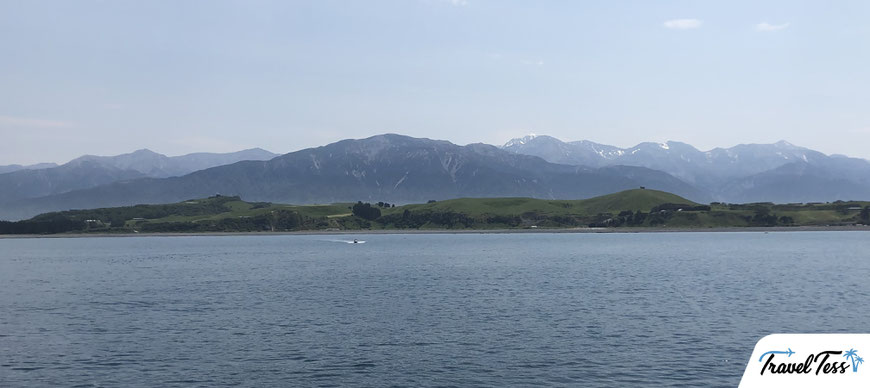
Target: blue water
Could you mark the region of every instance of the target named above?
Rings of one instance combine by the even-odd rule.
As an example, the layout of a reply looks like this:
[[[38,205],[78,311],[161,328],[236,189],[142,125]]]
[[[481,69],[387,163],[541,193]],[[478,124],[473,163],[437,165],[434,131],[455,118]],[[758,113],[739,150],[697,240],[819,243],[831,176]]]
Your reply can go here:
[[[365,235],[366,244],[346,244],[342,236],[232,236],[42,239],[0,239],[0,386],[225,386],[587,386],[736,386],[756,340],[772,332],[870,332],[870,234],[859,232],[800,232],[794,233],[517,234],[497,235]]]

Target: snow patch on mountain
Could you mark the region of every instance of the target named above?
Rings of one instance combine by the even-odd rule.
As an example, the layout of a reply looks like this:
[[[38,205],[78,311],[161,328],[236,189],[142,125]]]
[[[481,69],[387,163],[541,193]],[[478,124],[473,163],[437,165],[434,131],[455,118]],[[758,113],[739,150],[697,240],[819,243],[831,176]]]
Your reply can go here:
[[[506,143],[502,148],[506,148],[516,146],[524,145],[528,143],[539,136],[532,133],[527,135],[520,138],[516,138],[512,139]]]

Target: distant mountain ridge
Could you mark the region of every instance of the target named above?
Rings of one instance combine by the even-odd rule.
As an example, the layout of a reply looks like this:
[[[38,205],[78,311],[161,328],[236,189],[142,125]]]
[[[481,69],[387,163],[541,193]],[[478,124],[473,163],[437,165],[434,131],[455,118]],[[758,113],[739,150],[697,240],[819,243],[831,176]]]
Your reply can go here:
[[[772,144],[748,144],[702,151],[682,142],[642,143],[628,149],[587,141],[564,142],[549,136],[529,136],[512,140],[500,147],[483,144],[460,146],[446,141],[387,134],[361,139],[350,139],[277,156],[257,148],[230,154],[193,154],[172,158],[146,150],[110,157],[84,156],[58,167],[15,171],[0,175],[0,219],[20,219],[48,211],[139,204],[168,203],[218,194],[239,195],[246,200],[301,204],[353,201],[386,201],[399,204],[465,197],[528,197],[544,199],[581,199],[641,186],[671,192],[701,203],[715,201],[735,203],[758,202],[821,202],[870,199],[870,161],[823,153],[782,141]]]
[[[122,170],[131,170],[139,172],[146,176],[159,178],[184,175],[196,171],[225,164],[229,164],[244,160],[268,160],[279,155],[259,148],[254,148],[230,153],[194,153],[171,157],[145,149],[141,149],[130,153],[113,156],[101,156],[85,155],[71,161],[66,165],[73,165],[92,162]]]
[[[686,143],[671,141],[664,143],[641,143],[631,148],[622,148],[586,141],[565,142],[549,136],[530,136],[509,140],[501,149],[516,153],[537,156],[554,163],[595,167],[618,165],[637,166],[663,171],[683,180],[706,192],[717,200],[731,202],[795,202],[828,201],[870,198],[870,162],[862,159],[828,155],[783,141],[772,144],[743,144],[728,148],[717,148],[707,151],[701,151]]]
[[[34,170],[55,167],[59,166],[55,163],[36,163],[38,164],[26,165],[14,164],[8,165],[4,165],[0,166],[0,174],[2,174],[22,170]]]
[[[24,218],[46,211],[79,208],[118,206],[142,203],[167,203],[217,194],[238,195],[247,200],[302,204],[356,201],[387,201],[393,203],[422,202],[462,197],[508,197],[521,196],[538,198],[581,199],[644,186],[674,193],[698,201],[707,200],[703,192],[668,174],[641,167],[615,166],[592,168],[554,164],[537,157],[514,154],[486,144],[456,145],[450,142],[387,134],[356,140],[344,140],[324,146],[289,153],[267,161],[244,161],[198,171],[184,176],[159,179],[147,178],[117,182],[93,188],[19,201],[0,208],[0,218]]]
[[[199,153],[170,157],[145,149],[126,154],[114,156],[100,156],[86,155],[59,166],[51,167],[47,164],[35,165],[43,168],[34,168],[30,166],[6,173],[0,173],[0,204],[28,198],[34,198],[94,187],[114,182],[147,177],[165,177],[182,175],[202,169],[244,160],[262,160],[269,159],[278,155],[257,148],[230,153]]]

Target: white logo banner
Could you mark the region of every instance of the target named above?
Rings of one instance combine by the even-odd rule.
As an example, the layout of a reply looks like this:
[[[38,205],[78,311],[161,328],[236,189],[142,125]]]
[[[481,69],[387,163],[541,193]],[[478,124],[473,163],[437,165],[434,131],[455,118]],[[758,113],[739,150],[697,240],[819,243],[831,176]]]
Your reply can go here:
[[[767,387],[765,388],[786,387],[792,388],[829,386],[838,388],[870,387],[870,366],[864,365],[864,357],[870,355],[870,334],[774,334],[764,337],[758,341],[746,368],[739,387],[744,388]]]

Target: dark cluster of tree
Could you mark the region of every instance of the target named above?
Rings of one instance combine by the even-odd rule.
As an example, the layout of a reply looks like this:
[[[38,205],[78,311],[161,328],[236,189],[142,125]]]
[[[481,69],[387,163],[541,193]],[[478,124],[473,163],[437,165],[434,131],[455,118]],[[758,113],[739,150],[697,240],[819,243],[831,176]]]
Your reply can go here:
[[[361,201],[359,201],[351,207],[352,213],[356,216],[370,221],[378,219],[381,215],[380,208],[394,208],[396,204],[392,204],[385,202],[381,201],[374,204],[368,203],[364,203]]]
[[[85,230],[88,226],[86,222],[78,220],[72,220],[61,217],[45,218],[37,221],[33,220],[25,220],[12,222],[8,221],[0,221],[0,234],[51,234]]]
[[[769,202],[761,202],[759,203],[735,204],[727,204],[728,209],[737,211],[742,210],[751,210],[749,211],[755,210],[759,208],[769,208],[776,205]],[[805,206],[802,204],[790,204],[788,205],[779,205],[782,206]]]
[[[660,212],[651,212],[650,214],[639,211],[633,212],[629,210],[620,212],[616,217],[609,213],[601,213],[595,216],[592,221],[587,225],[590,227],[609,227],[632,226],[642,226],[651,215],[658,218]]]
[[[646,213],[638,210],[634,212],[629,210],[620,212],[616,217],[610,213],[603,213],[596,215],[588,225],[590,227],[624,227],[653,226],[665,225],[679,210],[663,210],[659,209]],[[686,213],[682,216],[689,218],[696,218],[698,214],[692,214]]]
[[[666,204],[652,208],[650,213],[626,211],[621,212],[617,215],[607,213],[597,214],[587,226],[592,227],[626,227],[649,226],[659,226],[668,224],[675,216],[679,215],[684,223],[700,223],[699,212],[709,212],[713,216],[727,216],[722,212],[711,211],[709,206],[690,206]],[[755,215],[739,216],[747,226],[791,226],[795,224],[794,219],[789,216],[779,216],[771,213],[769,208],[761,206],[755,206]]]
[[[433,211],[429,210],[419,211],[411,211],[406,209],[400,214],[396,213],[383,216],[377,219],[378,222],[399,229],[414,229],[424,227],[455,229],[466,228],[499,226],[508,227],[517,227],[523,224],[523,218],[519,216],[488,215],[475,218],[462,213],[450,211]]]
[[[745,219],[750,226],[773,226],[782,225],[786,226],[793,225],[794,221],[792,217],[785,216],[779,217],[775,214],[772,214],[768,208],[760,207],[755,210],[755,214],[752,216],[744,216]]]
[[[707,205],[696,205],[682,204],[666,203],[653,207],[650,212],[673,211],[710,211],[711,207]]]
[[[502,227],[511,228],[535,225],[541,227],[575,227],[579,226],[600,227],[634,227],[667,225],[679,214],[681,222],[690,224],[702,222],[699,216],[700,212],[711,212],[711,207],[707,205],[677,204],[668,203],[653,207],[649,212],[625,210],[615,215],[611,213],[601,213],[590,217],[529,213],[518,215],[486,215],[474,217],[459,212],[405,209],[401,214],[397,213],[382,215],[368,210],[377,208],[361,202],[354,206],[354,214],[364,220],[379,223],[386,227],[401,229],[414,229],[423,227],[436,228],[473,228]],[[770,212],[769,208],[761,204],[754,204],[751,208],[756,214],[749,216],[730,215],[736,220],[749,226],[789,226],[794,224],[794,220],[788,216],[778,216]],[[712,212],[716,215],[725,216],[722,212]]]
[[[363,219],[371,221],[378,219],[381,215],[381,210],[377,207],[369,203],[364,203],[360,201],[352,206],[352,214]]]
[[[495,217],[495,219],[505,219],[504,224],[510,224],[514,226],[530,226],[534,225],[538,227],[574,227],[586,225],[588,220],[572,215],[541,214],[533,212],[526,212],[519,217],[513,216],[505,216]]]
[[[768,202],[737,204],[730,204],[714,202],[710,205],[717,205],[726,206],[730,210],[757,211],[758,209],[765,208],[773,212],[780,211],[826,210],[832,210],[844,215],[857,211],[854,209],[860,209],[865,206],[864,202],[850,201],[835,201],[833,202],[822,203],[818,202],[802,203],[776,204]]]
[[[771,227],[795,225],[795,220],[781,212],[817,210],[836,211],[842,213],[844,222],[870,224],[870,206],[859,202],[838,202],[819,204],[795,204],[775,205],[770,203],[697,205],[693,204],[665,203],[651,208],[649,212],[625,210],[618,213],[602,213],[591,216],[529,212],[517,215],[471,215],[455,211],[410,207],[401,212],[386,210],[396,206],[387,202],[369,203],[358,202],[350,207],[354,216],[329,218],[318,216],[304,216],[297,211],[284,209],[247,216],[228,216],[233,210],[228,204],[241,198],[216,196],[211,198],[164,205],[140,205],[114,208],[68,211],[42,214],[29,220],[13,222],[0,221],[0,234],[47,234],[71,232],[129,232],[135,230],[142,232],[242,232],[314,230],[331,228],[350,229],[386,228],[403,229],[435,228],[450,229],[541,227],[631,227],[673,225],[690,225],[703,226],[712,219],[715,225]],[[173,215],[190,217],[205,216],[205,220],[178,222],[157,222],[153,220]],[[254,203],[252,209],[261,209],[272,205],[268,203]]]

